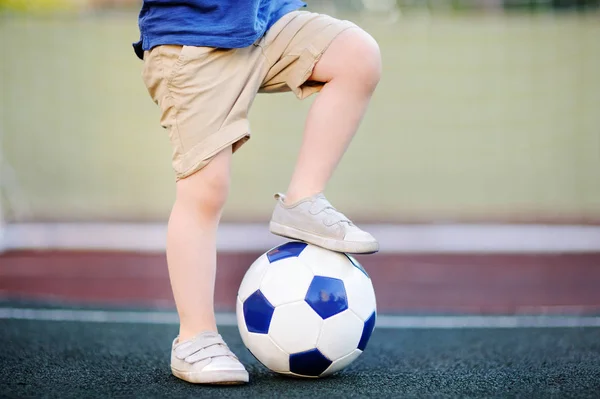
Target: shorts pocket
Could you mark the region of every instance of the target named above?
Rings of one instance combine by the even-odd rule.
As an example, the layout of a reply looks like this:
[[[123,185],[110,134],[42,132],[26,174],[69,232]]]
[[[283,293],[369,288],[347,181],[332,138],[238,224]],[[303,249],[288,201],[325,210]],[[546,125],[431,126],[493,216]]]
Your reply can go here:
[[[167,78],[167,85],[174,85],[177,77],[181,75],[183,69],[187,64],[201,61],[211,54],[216,49],[212,47],[202,47],[185,45],[180,47],[177,54],[172,58],[175,59]]]

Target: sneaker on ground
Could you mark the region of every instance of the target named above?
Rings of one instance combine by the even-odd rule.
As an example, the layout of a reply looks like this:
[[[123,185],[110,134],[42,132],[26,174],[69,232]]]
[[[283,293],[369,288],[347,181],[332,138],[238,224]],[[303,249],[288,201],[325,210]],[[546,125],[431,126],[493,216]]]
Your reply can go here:
[[[174,376],[191,383],[200,384],[241,384],[249,382],[249,374],[238,359],[230,350],[219,334],[212,332],[206,332],[200,334],[188,341],[178,342],[178,338],[174,339],[171,355],[171,369]]]

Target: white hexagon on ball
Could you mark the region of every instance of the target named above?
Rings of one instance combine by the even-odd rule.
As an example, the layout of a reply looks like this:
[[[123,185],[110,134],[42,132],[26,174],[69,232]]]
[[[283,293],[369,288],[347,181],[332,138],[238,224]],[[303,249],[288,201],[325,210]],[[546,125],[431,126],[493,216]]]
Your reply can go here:
[[[250,295],[259,289],[261,282],[263,277],[270,265],[270,263],[265,253],[263,255],[256,259],[256,260],[250,267],[243,278],[238,291],[238,296],[242,302],[246,300]]]
[[[260,289],[264,296],[274,307],[293,302],[303,300],[306,294],[308,288],[314,276],[311,270],[301,262],[299,262],[297,257],[289,257],[289,258],[278,260],[270,265],[262,277],[260,284]],[[282,282],[294,282],[291,284],[282,284]]]
[[[268,334],[279,347],[288,353],[296,353],[301,352],[315,348],[321,329],[323,321],[321,317],[304,301],[296,302],[276,307],[272,317]]]
[[[252,349],[249,349],[252,354],[265,366],[271,370],[278,373],[289,373],[289,355],[276,345],[268,335],[262,334],[249,333],[252,340]]]
[[[362,321],[366,321],[376,310],[376,298],[373,286],[370,278],[365,275],[361,270],[355,267],[355,270],[347,275],[344,280],[344,284],[347,296],[348,306]]]
[[[345,254],[337,252],[330,251],[320,247],[312,245],[308,245],[303,251],[299,258],[301,262],[305,264],[308,268],[312,270],[313,274],[326,277],[338,278],[343,280],[345,275],[349,272],[351,272],[354,267]]]
[[[364,322],[359,319],[352,311],[346,310],[324,320],[320,335],[317,344],[317,349],[329,359],[334,361],[343,357],[353,352],[358,346],[363,332]]]
[[[332,374],[345,368],[356,360],[362,353],[362,351],[356,348],[354,351],[347,355],[341,358],[334,361],[321,375],[321,378]]]

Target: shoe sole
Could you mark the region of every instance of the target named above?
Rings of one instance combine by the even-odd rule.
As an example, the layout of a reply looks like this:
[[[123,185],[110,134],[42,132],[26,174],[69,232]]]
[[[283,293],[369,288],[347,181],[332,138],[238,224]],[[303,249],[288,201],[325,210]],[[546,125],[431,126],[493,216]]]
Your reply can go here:
[[[285,226],[275,222],[271,221],[269,227],[271,233],[287,238],[294,239],[306,242],[332,251],[353,254],[372,254],[379,251],[379,244],[376,242],[356,242],[343,240],[339,240],[325,237],[312,233],[297,229],[293,227]]]
[[[249,377],[248,372],[244,370],[212,371],[188,372],[181,371],[174,368],[171,368],[173,376],[185,381],[196,384],[227,385],[239,385],[249,383]]]

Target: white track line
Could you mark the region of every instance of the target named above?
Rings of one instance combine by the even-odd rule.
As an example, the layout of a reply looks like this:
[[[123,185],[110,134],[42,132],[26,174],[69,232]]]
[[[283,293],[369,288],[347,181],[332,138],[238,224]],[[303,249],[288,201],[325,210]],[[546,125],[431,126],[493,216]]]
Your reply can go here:
[[[600,252],[600,226],[498,225],[392,225],[374,224],[361,226],[379,239],[382,253],[550,253],[573,252]],[[142,252],[163,252],[165,248],[166,226],[162,224],[60,223],[9,224],[5,226],[0,247],[7,250],[48,249],[65,250],[120,250]],[[285,241],[280,237],[270,234],[266,224],[224,224],[220,226],[217,239],[218,249],[223,252],[242,251],[262,252]]]
[[[399,329],[449,329],[472,328],[531,328],[600,327],[600,317],[590,316],[404,316],[378,315],[376,328]],[[143,312],[91,310],[43,309],[21,308],[0,308],[0,320],[68,321],[79,322],[144,324],[173,325],[178,324],[178,315],[173,312]],[[224,326],[237,326],[235,313],[217,313],[217,324]]]

